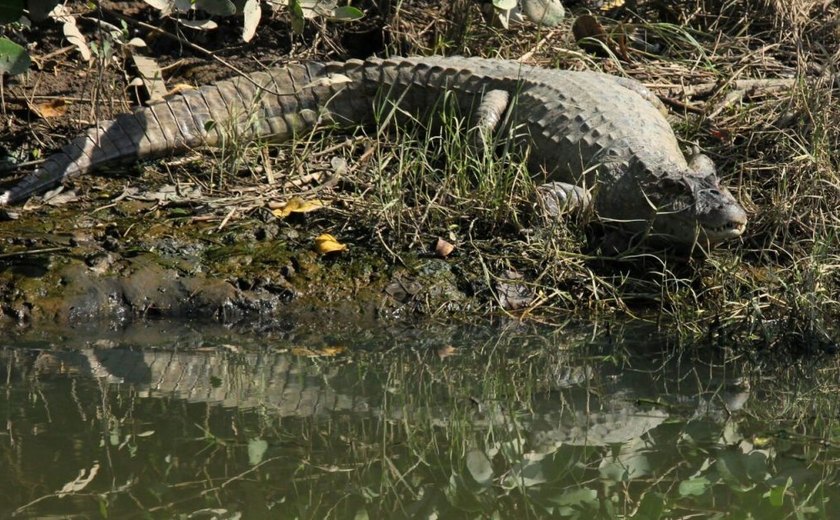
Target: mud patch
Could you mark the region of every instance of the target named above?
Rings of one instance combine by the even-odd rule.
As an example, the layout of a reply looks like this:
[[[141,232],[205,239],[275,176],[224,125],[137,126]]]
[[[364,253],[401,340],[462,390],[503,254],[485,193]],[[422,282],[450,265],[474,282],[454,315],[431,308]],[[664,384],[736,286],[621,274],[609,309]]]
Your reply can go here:
[[[84,198],[65,207],[47,207],[21,212],[18,219],[6,221],[0,229],[0,305],[6,325],[51,322],[78,324],[93,320],[124,322],[139,318],[163,317],[212,319],[227,323],[256,319],[271,320],[290,313],[292,307],[308,313],[353,308],[353,312],[374,314],[413,314],[445,309],[449,313],[470,308],[469,300],[459,288],[458,280],[449,265],[437,259],[407,257],[399,268],[386,262],[380,252],[357,240],[346,253],[325,257],[314,252],[312,237],[330,224],[328,219],[300,220],[294,225],[278,219],[240,218],[230,230],[218,231],[218,224],[193,212],[175,211],[165,205],[153,206],[126,199],[108,205]],[[99,188],[108,192],[115,181],[102,179]]]

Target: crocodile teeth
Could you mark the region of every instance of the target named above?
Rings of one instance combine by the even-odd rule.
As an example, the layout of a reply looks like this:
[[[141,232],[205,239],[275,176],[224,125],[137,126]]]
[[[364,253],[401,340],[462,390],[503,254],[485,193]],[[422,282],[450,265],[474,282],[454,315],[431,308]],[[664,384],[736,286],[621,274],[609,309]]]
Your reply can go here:
[[[714,226],[704,227],[705,234],[714,235],[739,236],[743,233],[746,227],[746,223],[735,222],[731,222],[718,226]]]

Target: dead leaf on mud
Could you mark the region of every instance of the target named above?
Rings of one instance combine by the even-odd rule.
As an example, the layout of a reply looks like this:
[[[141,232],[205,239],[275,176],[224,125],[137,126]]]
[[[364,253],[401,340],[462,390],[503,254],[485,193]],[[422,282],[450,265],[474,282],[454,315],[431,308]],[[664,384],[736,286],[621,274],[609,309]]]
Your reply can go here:
[[[336,238],[329,234],[323,234],[316,237],[315,242],[317,252],[323,255],[336,253],[344,251],[347,249],[347,245],[339,243]]]
[[[325,207],[325,203],[319,199],[305,200],[299,197],[292,197],[283,207],[271,210],[273,215],[278,218],[285,218],[294,213],[308,213]]]
[[[438,238],[435,244],[434,248],[436,256],[440,258],[447,258],[455,249],[454,245],[441,238]]]
[[[209,19],[197,20],[192,20],[182,19],[178,18],[177,22],[189,28],[202,31],[207,31],[216,29],[219,25],[214,21]]]
[[[340,346],[329,346],[320,348],[312,349],[304,347],[295,347],[290,350],[292,355],[304,357],[333,357],[343,353],[347,350],[346,347]]]
[[[195,90],[195,86],[185,83],[176,83],[167,93],[167,95],[171,95],[179,93],[186,91]]]
[[[29,105],[30,109],[38,116],[43,119],[46,119],[58,117],[65,115],[68,105],[64,99],[54,99],[43,103],[31,104]]]
[[[499,302],[503,309],[508,310],[517,310],[527,307],[534,300],[534,293],[532,289],[523,283],[524,281],[523,276],[515,271],[509,270],[502,274],[502,280],[497,282],[497,291]]]
[[[436,353],[437,353],[438,357],[442,360],[446,358],[457,354],[457,349],[451,345],[447,345],[438,349]]]
[[[76,202],[79,198],[73,189],[69,191],[63,191],[52,196],[48,198],[45,195],[44,201],[47,205],[52,206],[60,206],[72,202]]]

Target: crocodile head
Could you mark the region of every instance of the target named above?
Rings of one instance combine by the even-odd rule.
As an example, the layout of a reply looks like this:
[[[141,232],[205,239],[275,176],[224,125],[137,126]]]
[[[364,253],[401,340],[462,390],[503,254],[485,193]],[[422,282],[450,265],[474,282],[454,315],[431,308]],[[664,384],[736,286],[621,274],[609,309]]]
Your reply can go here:
[[[722,186],[715,174],[702,175],[692,172],[666,175],[658,178],[646,188],[645,193],[654,211],[650,233],[654,238],[689,247],[699,246],[703,249],[740,236],[746,227],[747,215],[744,209],[726,188]]]
[[[655,246],[662,245],[690,252],[707,250],[722,242],[739,237],[745,230],[747,219],[745,210],[726,188],[721,185],[711,160],[701,154],[693,157],[689,163],[677,160],[647,148],[644,158],[639,151],[625,161],[604,162],[599,173],[612,182],[602,182],[595,196],[594,210],[602,223],[617,232],[610,235],[623,237],[613,249],[622,250],[640,239]]]

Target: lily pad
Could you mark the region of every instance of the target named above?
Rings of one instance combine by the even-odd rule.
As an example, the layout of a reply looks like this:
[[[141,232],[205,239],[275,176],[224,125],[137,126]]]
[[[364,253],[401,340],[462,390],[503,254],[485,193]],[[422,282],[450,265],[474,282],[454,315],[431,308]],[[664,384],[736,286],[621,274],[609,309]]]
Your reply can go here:
[[[354,7],[350,6],[340,6],[334,10],[330,18],[336,21],[353,21],[358,20],[364,17],[364,13],[360,10]]]
[[[679,493],[683,496],[699,496],[705,494],[711,486],[711,483],[707,477],[695,477],[682,481],[679,486]]]
[[[23,73],[29,68],[31,61],[29,56],[25,49],[21,46],[4,37],[0,37],[0,72],[15,75]]]

